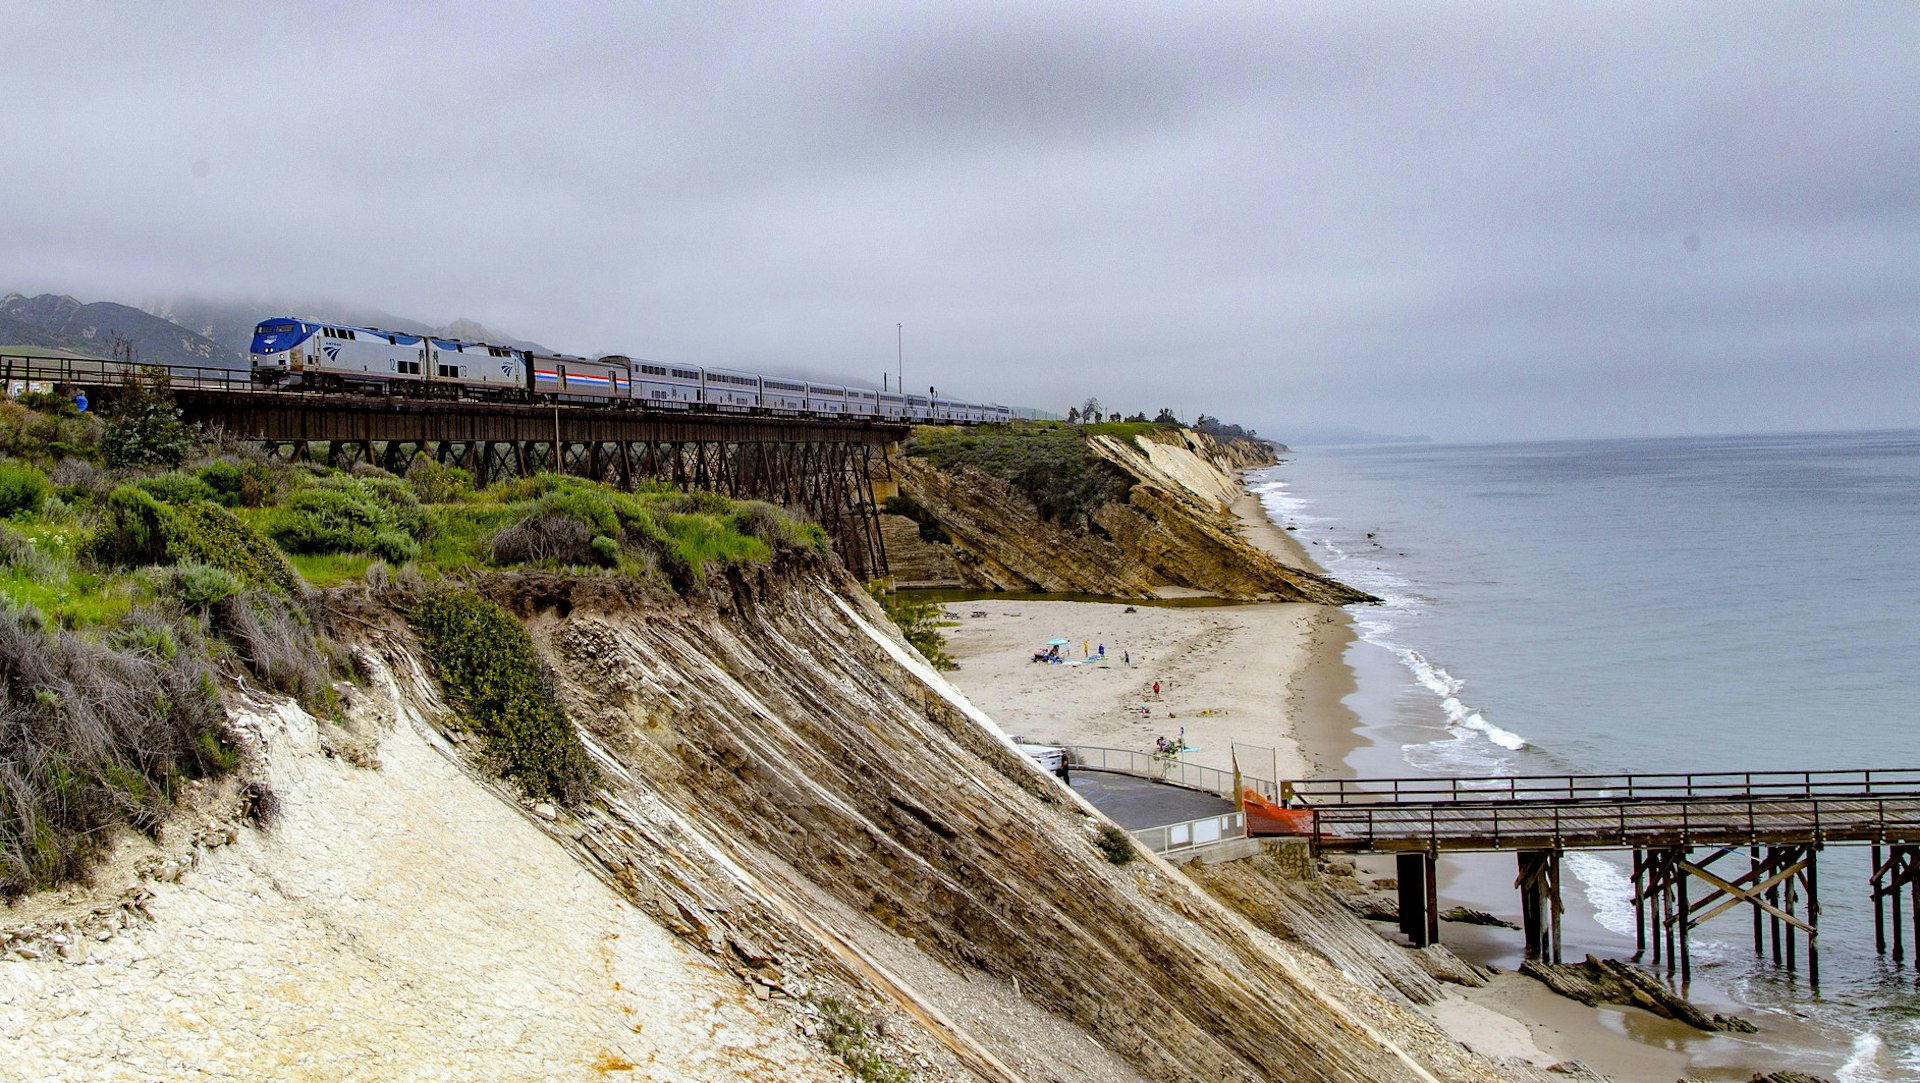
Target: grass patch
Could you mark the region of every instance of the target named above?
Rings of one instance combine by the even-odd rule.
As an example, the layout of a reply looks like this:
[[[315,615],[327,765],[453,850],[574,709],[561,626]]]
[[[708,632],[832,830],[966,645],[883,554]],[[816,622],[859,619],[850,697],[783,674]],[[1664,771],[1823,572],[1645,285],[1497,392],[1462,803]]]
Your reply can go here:
[[[524,628],[507,611],[471,592],[442,589],[427,594],[411,611],[410,619],[449,696],[482,738],[487,755],[500,775],[517,783],[529,798],[578,806],[597,779],[597,774]]]
[[[826,1028],[822,1037],[829,1050],[841,1059],[859,1083],[908,1083],[913,1077],[910,1069],[890,1061],[876,1046],[876,1027],[864,1017],[838,998],[828,998],[819,1002],[818,1007]]]
[[[1138,437],[1145,436],[1151,439],[1157,439],[1177,430],[1177,426],[1160,424],[1149,422],[1127,421],[1095,423],[1082,425],[1079,429],[1089,435],[1102,435],[1116,437],[1126,441],[1131,441]]]
[[[299,576],[308,583],[317,587],[325,587],[361,579],[378,558],[358,553],[326,553],[322,554],[293,554],[287,558]]]

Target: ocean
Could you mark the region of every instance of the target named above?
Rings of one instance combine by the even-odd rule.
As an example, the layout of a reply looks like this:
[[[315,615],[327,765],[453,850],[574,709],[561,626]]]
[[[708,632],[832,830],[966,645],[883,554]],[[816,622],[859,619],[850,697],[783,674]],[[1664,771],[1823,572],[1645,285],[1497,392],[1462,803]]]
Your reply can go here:
[[[1900,431],[1441,446],[1429,444],[1302,449],[1248,478],[1270,513],[1335,577],[1382,597],[1382,605],[1351,607],[1358,637],[1347,653],[1359,688],[1347,701],[1368,744],[1345,765],[1351,773],[1459,775],[1919,768],[1920,592],[1911,554],[1920,532],[1920,431]],[[1865,847],[1834,846],[1821,853],[1821,989],[1753,955],[1749,911],[1741,907],[1695,930],[1693,998],[1739,1012],[1763,1027],[1759,1037],[1702,1039],[1700,1061],[1739,1057],[1775,1042],[1781,1064],[1855,1083],[1920,1078],[1920,974],[1875,954]],[[1568,855],[1566,957],[1633,953],[1626,855]],[[1442,861],[1443,892],[1517,915],[1511,857]]]

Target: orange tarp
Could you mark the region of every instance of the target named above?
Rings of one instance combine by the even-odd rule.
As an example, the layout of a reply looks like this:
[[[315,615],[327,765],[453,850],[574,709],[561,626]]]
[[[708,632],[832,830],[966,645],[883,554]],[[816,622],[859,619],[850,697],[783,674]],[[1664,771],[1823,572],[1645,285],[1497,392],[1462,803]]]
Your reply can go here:
[[[1248,836],[1312,836],[1315,832],[1314,812],[1310,809],[1288,809],[1271,802],[1253,790],[1242,788],[1242,804]]]

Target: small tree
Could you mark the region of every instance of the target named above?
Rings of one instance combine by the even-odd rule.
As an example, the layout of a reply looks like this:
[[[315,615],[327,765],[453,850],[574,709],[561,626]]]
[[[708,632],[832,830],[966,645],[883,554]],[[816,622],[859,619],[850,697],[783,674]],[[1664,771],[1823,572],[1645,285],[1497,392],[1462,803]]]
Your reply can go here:
[[[182,421],[171,389],[170,376],[164,368],[147,366],[126,368],[117,395],[107,411],[108,423],[101,442],[102,456],[110,467],[131,467],[157,465],[176,467],[185,459],[193,440],[192,429]]]
[[[1153,420],[1155,424],[1168,425],[1172,425],[1176,426],[1180,424],[1178,419],[1173,412],[1170,407],[1163,406]]]
[[[928,601],[907,601],[887,592],[879,582],[868,584],[868,592],[900,630],[903,636],[935,670],[949,671],[959,667],[945,651],[946,643],[942,628],[952,626],[939,603]]]
[[[1081,418],[1089,423],[1099,423],[1103,405],[1097,397],[1089,397],[1083,402],[1080,413]]]
[[[1068,424],[1077,424],[1080,418],[1080,414],[1077,406],[1069,409],[1066,416],[1066,420]]]

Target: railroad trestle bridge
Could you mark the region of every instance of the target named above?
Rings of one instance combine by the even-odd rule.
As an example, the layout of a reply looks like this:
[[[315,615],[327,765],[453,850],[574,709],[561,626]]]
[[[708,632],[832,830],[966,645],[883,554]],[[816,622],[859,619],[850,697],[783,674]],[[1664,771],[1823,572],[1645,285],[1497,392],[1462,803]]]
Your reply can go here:
[[[249,370],[209,366],[133,364],[86,357],[21,354],[0,357],[0,384],[11,394],[27,390],[87,391],[99,402],[118,395],[129,370],[164,369],[184,419],[235,440],[260,443],[276,456],[349,468],[361,462],[403,472],[418,454],[469,471],[477,485],[542,472],[573,474],[629,488],[646,479],[711,490],[736,499],[756,499],[803,511],[822,525],[845,565],[863,581],[888,574],[875,490],[890,490],[894,478],[886,450],[911,432],[907,422],[784,414],[699,411],[650,407],[643,401],[612,407],[584,402],[473,401],[304,388],[274,389],[256,386]]]
[[[1690,980],[1689,932],[1699,924],[1744,904],[1751,910],[1755,952],[1763,954],[1770,939],[1773,962],[1796,968],[1796,937],[1803,937],[1809,982],[1819,987],[1819,852],[1836,844],[1869,845],[1877,947],[1900,963],[1907,952],[1902,892],[1910,909],[1916,964],[1920,968],[1920,770],[1594,775],[1293,781],[1281,786],[1282,804],[1311,812],[1316,850],[1396,854],[1401,929],[1417,947],[1438,941],[1435,865],[1443,853],[1515,851],[1527,957],[1560,962],[1561,855],[1568,850],[1631,851],[1637,952]]]

